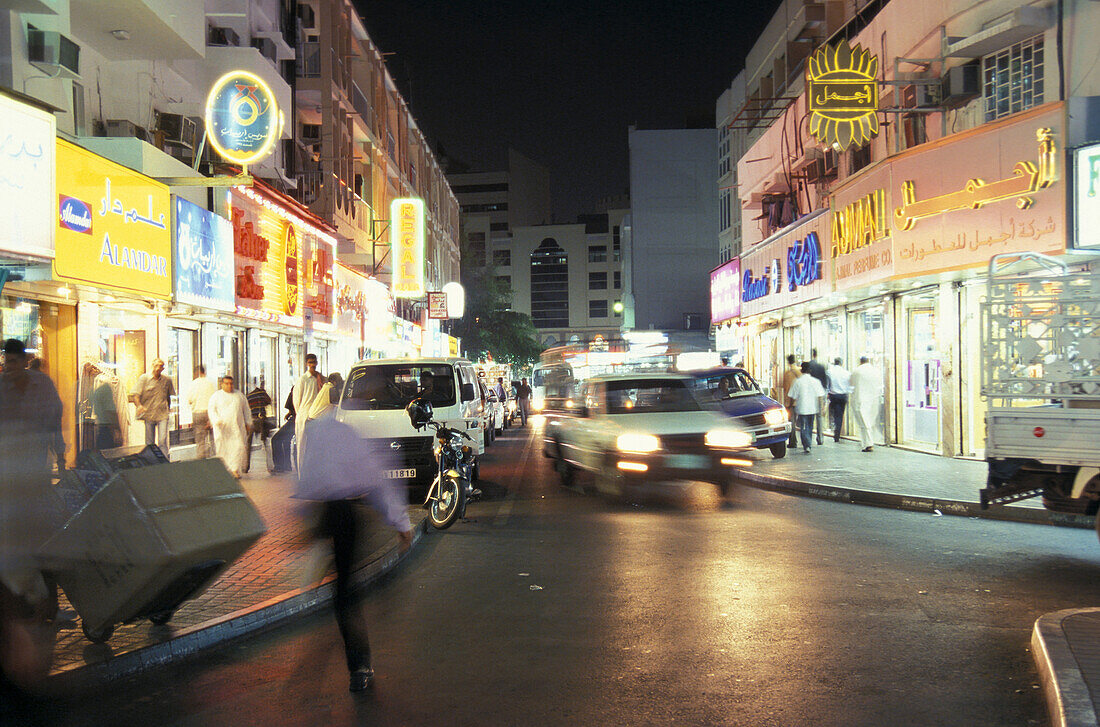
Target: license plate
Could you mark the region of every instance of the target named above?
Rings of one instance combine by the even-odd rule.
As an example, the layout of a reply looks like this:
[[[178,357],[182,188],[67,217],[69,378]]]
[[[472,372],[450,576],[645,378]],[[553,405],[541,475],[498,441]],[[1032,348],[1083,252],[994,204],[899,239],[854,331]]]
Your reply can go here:
[[[668,465],[673,468],[690,469],[701,469],[709,467],[710,463],[710,459],[707,455],[687,454],[680,454],[676,455],[670,455],[668,461]]]
[[[416,474],[416,469],[394,469],[392,470],[386,470],[384,473],[385,478],[392,479],[404,479],[415,478]]]

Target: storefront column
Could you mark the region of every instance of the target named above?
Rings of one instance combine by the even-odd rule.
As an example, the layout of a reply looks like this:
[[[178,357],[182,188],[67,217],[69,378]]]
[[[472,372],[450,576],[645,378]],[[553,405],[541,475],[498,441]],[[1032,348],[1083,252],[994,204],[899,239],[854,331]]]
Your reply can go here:
[[[939,285],[936,323],[937,329],[937,342],[941,357],[940,407],[940,454],[949,457],[955,457],[959,451],[960,434],[958,424],[958,406],[960,401],[959,378],[955,373],[959,365],[957,333],[959,329],[958,289],[954,282],[943,282]]]

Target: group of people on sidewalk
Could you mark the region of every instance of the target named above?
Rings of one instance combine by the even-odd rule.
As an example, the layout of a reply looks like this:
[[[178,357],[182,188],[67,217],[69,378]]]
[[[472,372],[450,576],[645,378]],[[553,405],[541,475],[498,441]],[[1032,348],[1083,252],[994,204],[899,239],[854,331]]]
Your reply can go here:
[[[844,368],[842,359],[837,357],[828,369],[817,360],[818,352],[813,348],[810,360],[796,364],[796,356],[788,354],[783,380],[783,394],[790,418],[794,425],[787,447],[796,448],[800,438],[803,451],[809,454],[816,427],[816,445],[823,445],[823,418],[827,411],[834,441],[838,442],[843,430],[846,411],[850,405],[859,435],[863,452],[872,452],[882,394],[881,373],[871,365],[868,356],[861,357],[859,366],[851,373]]]

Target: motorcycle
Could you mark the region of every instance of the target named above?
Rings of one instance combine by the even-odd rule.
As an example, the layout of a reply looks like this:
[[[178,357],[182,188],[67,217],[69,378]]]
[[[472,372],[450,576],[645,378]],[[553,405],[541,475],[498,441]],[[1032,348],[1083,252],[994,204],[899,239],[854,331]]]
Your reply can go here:
[[[476,454],[473,448],[462,443],[462,439],[473,441],[464,431],[450,428],[432,419],[432,406],[426,399],[413,399],[406,409],[413,427],[418,430],[427,427],[435,430],[435,440],[433,452],[437,460],[438,470],[435,478],[429,487],[423,506],[428,510],[428,519],[435,528],[441,530],[448,528],[459,518],[465,517],[466,504],[480,495],[480,490],[473,488],[472,481]]]

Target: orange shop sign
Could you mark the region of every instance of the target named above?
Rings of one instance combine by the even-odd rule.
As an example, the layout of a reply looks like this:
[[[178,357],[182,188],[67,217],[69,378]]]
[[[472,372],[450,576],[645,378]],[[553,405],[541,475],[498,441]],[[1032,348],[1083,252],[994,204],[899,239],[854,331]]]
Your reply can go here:
[[[423,200],[415,198],[399,198],[393,200],[390,207],[391,217],[391,257],[393,261],[392,286],[393,296],[400,298],[422,298],[425,294],[424,267],[425,213]]]

